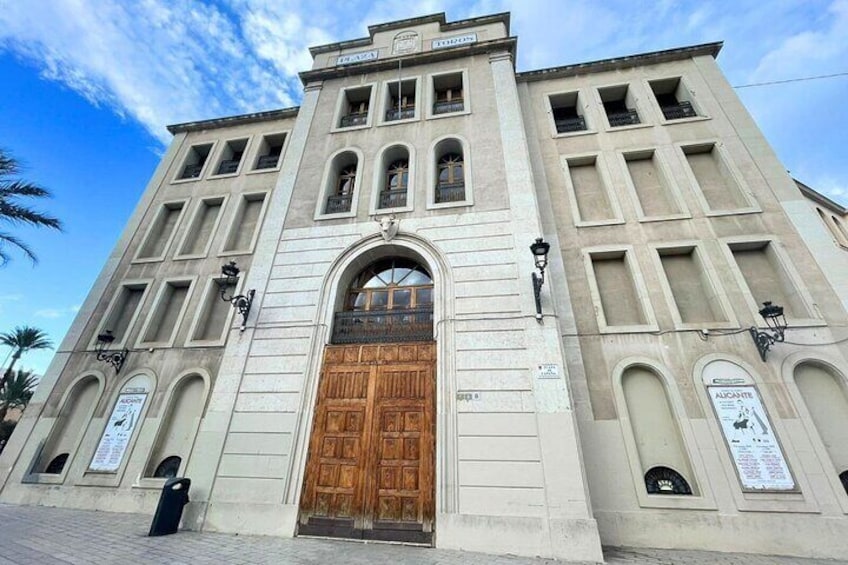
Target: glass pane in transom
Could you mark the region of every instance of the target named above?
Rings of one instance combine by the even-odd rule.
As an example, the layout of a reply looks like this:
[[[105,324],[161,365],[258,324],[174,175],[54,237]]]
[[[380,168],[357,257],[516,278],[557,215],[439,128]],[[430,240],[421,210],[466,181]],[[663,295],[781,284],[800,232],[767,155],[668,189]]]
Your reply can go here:
[[[433,288],[420,288],[416,290],[416,305],[420,307],[421,306],[428,305],[432,304],[433,298]]]
[[[388,305],[388,291],[374,291],[371,293],[370,310],[385,310]]]
[[[398,289],[393,292],[393,309],[406,309],[410,307],[411,303],[411,296],[412,292],[411,289]]]

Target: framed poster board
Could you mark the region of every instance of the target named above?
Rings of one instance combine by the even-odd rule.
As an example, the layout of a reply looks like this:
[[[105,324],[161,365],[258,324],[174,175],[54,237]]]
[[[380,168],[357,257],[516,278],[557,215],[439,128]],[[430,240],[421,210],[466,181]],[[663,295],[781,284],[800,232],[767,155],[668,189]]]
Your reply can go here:
[[[751,384],[732,386],[707,386],[707,392],[743,490],[749,492],[779,491],[777,492],[797,491],[797,486],[759,395],[757,388]]]
[[[116,402],[89,467],[89,471],[112,473],[117,472],[121,465],[123,458],[138,422],[147,397],[147,392],[136,393],[121,393]]]

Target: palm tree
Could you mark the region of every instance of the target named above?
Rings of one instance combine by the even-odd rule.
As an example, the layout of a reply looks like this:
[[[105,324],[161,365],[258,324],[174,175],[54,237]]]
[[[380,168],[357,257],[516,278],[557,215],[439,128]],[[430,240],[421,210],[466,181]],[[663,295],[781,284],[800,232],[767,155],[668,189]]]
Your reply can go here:
[[[48,190],[38,185],[16,177],[20,171],[20,167],[16,159],[0,148],[0,227],[6,224],[53,228],[61,231],[62,227],[61,223],[58,219],[35,210],[20,202],[20,198],[48,198],[52,196]],[[19,238],[5,231],[0,231],[0,266],[5,265],[11,258],[3,247],[10,245],[19,249],[34,263],[38,261],[33,251]]]
[[[18,408],[24,409],[32,398],[36,386],[38,382],[38,377],[31,372],[18,369],[7,381],[5,386],[0,392],[0,422],[4,421],[9,409]]]
[[[46,333],[39,329],[27,326],[15,327],[14,331],[0,334],[0,345],[5,345],[13,348],[10,364],[0,380],[0,392],[3,390],[7,380],[12,376],[14,366],[20,357],[26,352],[31,350],[46,349],[51,349],[53,346]]]

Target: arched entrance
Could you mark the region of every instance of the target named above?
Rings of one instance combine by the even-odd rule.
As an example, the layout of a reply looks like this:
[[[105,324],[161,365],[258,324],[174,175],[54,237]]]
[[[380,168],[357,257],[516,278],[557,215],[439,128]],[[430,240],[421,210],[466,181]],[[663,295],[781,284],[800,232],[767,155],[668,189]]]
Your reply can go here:
[[[408,258],[390,257],[374,261],[353,277],[334,317],[331,345],[326,347],[319,384],[300,508],[298,534],[428,543],[432,541],[434,508],[435,444],[435,343],[433,339],[433,281],[425,266]]]

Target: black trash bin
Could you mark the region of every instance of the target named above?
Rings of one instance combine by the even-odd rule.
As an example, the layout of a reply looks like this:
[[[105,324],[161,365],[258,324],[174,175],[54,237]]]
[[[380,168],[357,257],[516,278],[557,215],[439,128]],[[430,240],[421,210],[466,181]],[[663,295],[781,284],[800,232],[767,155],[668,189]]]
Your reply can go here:
[[[189,491],[191,480],[187,478],[174,477],[167,480],[162,490],[159,501],[148,536],[157,536],[177,533],[184,506],[189,502]]]

